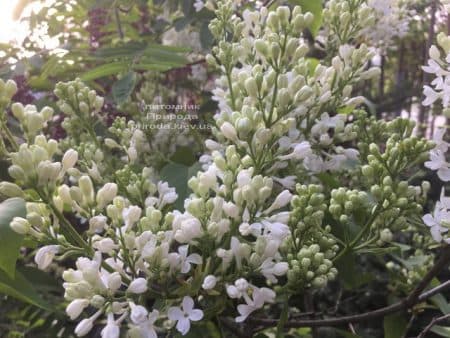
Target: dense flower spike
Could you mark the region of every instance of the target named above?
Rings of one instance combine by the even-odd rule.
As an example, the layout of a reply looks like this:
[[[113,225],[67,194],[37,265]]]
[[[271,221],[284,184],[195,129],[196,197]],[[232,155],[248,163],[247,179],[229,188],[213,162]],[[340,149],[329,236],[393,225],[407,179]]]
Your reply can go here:
[[[152,132],[142,129],[143,120],[136,116],[117,118],[109,127],[99,116],[106,100],[79,79],[56,85],[57,107],[65,116],[63,124],[68,136],[58,141],[45,137],[45,128],[55,112],[49,107],[38,110],[35,106],[9,102],[17,89],[14,81],[0,82],[0,111],[9,106],[23,133],[20,143],[7,133],[0,147],[11,162],[8,172],[14,182],[0,182],[0,194],[9,197],[21,197],[27,201],[25,217],[14,217],[10,226],[14,231],[39,243],[34,258],[39,270],[55,269],[61,261],[71,258],[72,268],[66,268],[62,275],[67,316],[78,322],[74,332],[79,337],[87,335],[102,322],[101,337],[108,338],[123,336],[156,338],[161,330],[187,334],[196,322],[230,314],[238,324],[245,322],[259,311],[270,311],[282,303],[287,306],[291,297],[308,294],[326,287],[339,276],[338,261],[349,254],[384,252],[397,237],[418,230],[417,220],[423,219],[435,240],[448,242],[450,203],[444,194],[432,213],[422,216],[429,185],[426,181],[417,186],[408,177],[422,165],[434,170],[443,181],[450,181],[450,169],[445,157],[449,145],[443,138],[443,130],[437,130],[433,142],[414,136],[414,123],[405,119],[379,121],[358,108],[366,99],[352,93],[362,83],[377,77],[380,70],[369,63],[375,54],[362,40],[370,43],[372,28],[396,20],[395,35],[401,35],[407,23],[400,20],[400,3],[358,0],[327,0],[322,31],[328,55],[320,60],[310,57],[311,47],[306,35],[313,28],[314,16],[299,6],[251,9],[247,8],[239,16],[240,2],[195,1],[195,11],[216,7],[215,16],[208,27],[217,43],[205,60],[220,72],[212,94],[219,108],[199,167],[186,183],[190,195],[178,202],[182,193],[160,178],[160,164],[171,162],[177,146],[190,145],[189,132]],[[436,46],[430,50],[431,59],[425,71],[436,74],[432,87],[425,87],[425,106],[442,99],[444,106],[448,106],[447,69]],[[180,36],[170,29],[162,38],[172,45],[178,45]],[[141,101],[158,102],[145,91],[155,88],[143,86],[138,94]],[[412,286],[422,272],[408,271],[403,274]],[[450,50],[448,38],[440,37],[440,46],[447,56]],[[202,70],[192,66],[192,77],[203,78]],[[393,272],[400,270],[393,262],[386,267]],[[196,45],[197,36],[188,33],[187,37]],[[1,126],[6,126],[6,119],[0,115]],[[193,116],[180,114],[188,121]]]

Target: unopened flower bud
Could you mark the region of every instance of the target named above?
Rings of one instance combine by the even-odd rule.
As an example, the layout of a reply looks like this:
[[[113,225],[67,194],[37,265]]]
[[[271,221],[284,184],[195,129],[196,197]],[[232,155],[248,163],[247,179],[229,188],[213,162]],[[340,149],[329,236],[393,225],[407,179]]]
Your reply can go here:
[[[217,280],[217,278],[213,275],[209,275],[207,276],[206,276],[203,282],[202,287],[203,289],[208,290],[212,289],[216,286]]]
[[[78,155],[77,151],[73,150],[74,149],[70,149],[66,151],[62,159],[63,170],[66,171],[74,166],[78,160]]]
[[[129,292],[137,294],[141,294],[146,292],[148,288],[147,285],[147,281],[143,278],[137,278],[131,282],[127,290]]]
[[[17,185],[13,183],[5,181],[4,181],[0,183],[0,193],[5,196],[8,197],[22,197],[25,195],[24,194],[21,188]]]
[[[21,217],[14,217],[10,224],[11,229],[15,232],[22,235],[25,235],[30,231],[31,227],[31,226],[27,219],[25,219]]]
[[[99,189],[97,193],[96,200],[97,203],[99,208],[102,209],[116,197],[118,190],[118,186],[114,183],[106,183],[103,187]]]

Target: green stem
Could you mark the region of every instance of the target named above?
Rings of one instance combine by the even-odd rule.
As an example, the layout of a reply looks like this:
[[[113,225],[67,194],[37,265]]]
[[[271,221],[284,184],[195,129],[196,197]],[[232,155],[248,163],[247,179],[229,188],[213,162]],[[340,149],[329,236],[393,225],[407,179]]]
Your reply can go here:
[[[231,71],[230,67],[227,67],[226,75],[229,89],[230,90],[231,108],[233,111],[236,110],[236,106],[234,94],[232,84],[231,75]]]
[[[284,338],[284,331],[285,323],[286,323],[288,319],[289,309],[289,297],[287,294],[285,297],[285,301],[283,305],[283,308],[281,314],[280,319],[277,326],[276,338]]]
[[[372,224],[377,217],[378,217],[379,206],[378,204],[370,218],[363,227],[353,240],[347,245],[344,248],[333,260],[333,261],[337,261],[338,260],[354,248],[365,234]]]

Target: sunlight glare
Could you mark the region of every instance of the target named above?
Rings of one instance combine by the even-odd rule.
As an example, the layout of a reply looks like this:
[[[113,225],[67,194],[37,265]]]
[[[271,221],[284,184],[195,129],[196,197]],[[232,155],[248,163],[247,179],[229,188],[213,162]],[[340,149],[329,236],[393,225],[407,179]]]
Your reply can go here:
[[[26,37],[28,30],[27,25],[22,22],[13,19],[14,10],[19,0],[10,1],[12,0],[0,0],[0,43],[11,42],[11,41],[20,42]]]

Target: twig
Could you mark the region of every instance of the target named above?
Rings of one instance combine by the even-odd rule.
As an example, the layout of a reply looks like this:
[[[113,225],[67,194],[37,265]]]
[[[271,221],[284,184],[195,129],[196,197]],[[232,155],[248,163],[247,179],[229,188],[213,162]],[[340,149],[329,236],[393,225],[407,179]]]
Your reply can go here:
[[[428,272],[417,286],[406,299],[407,306],[410,307],[415,304],[417,299],[421,293],[428,285],[439,272],[449,263],[450,259],[450,245],[444,245],[441,256],[439,258],[432,268]]]
[[[114,9],[115,21],[116,21],[117,29],[120,39],[123,40],[124,38],[124,33],[123,31],[121,22],[120,17],[119,9],[117,5],[116,5]]]
[[[450,313],[439,317],[435,317],[417,337],[418,338],[426,338],[426,335],[433,327],[435,325],[450,318]]]
[[[303,327],[314,327],[337,326],[345,324],[365,321],[376,318],[385,316],[385,315],[397,312],[401,310],[409,308],[450,287],[450,281],[445,282],[437,287],[425,292],[422,291],[427,287],[429,283],[448,263],[450,259],[450,246],[446,244],[440,257],[433,267],[425,276],[416,288],[411,292],[409,296],[402,300],[391,305],[372,311],[361,314],[345,316],[334,318],[314,320],[291,320],[286,322],[286,327],[296,328]],[[268,327],[277,325],[279,319],[265,319],[249,318],[249,321]]]
[[[408,307],[405,300],[403,300],[386,307],[369,312],[357,315],[352,315],[335,318],[315,320],[296,320],[298,321],[291,320],[286,323],[286,327],[294,328],[305,327],[316,327],[339,326],[345,324],[365,321],[376,318],[385,316],[385,315],[397,312]],[[439,286],[421,294],[417,299],[417,303],[421,302],[446,289],[450,288],[450,281],[447,281]],[[264,325],[265,328],[273,326],[277,324],[278,320],[274,319],[269,319],[249,318],[250,321]]]
[[[407,327],[406,327],[403,335],[402,338],[406,338],[408,337],[408,333],[411,329],[416,318],[416,315],[413,313],[410,318],[408,322]]]

